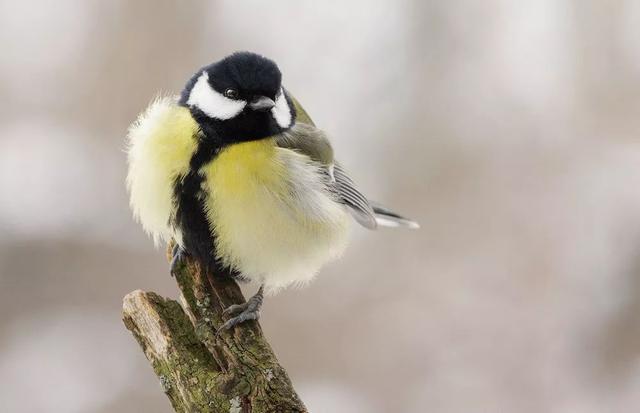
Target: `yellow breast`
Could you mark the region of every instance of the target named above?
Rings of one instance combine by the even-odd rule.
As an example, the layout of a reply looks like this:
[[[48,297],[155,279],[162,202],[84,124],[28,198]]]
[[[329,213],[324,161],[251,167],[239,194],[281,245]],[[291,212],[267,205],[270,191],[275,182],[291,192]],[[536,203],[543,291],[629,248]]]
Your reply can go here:
[[[301,174],[291,170],[292,164],[302,169],[307,167],[308,158],[289,150],[277,147],[274,138],[231,145],[222,150],[215,159],[203,168],[207,195],[205,202],[208,218],[215,236],[217,256],[225,263],[239,270],[248,278],[266,283],[268,288],[276,289],[293,282],[307,281],[324,262],[339,254],[344,247],[348,218],[344,208],[312,182],[308,184],[298,181]],[[323,218],[315,218],[312,212]]]
[[[260,195],[258,188],[267,189],[276,192],[285,191],[286,170],[276,155],[276,147],[274,139],[265,139],[231,145],[220,152],[215,160],[206,166],[204,171],[212,193],[216,199],[221,200],[231,199],[249,201]]]

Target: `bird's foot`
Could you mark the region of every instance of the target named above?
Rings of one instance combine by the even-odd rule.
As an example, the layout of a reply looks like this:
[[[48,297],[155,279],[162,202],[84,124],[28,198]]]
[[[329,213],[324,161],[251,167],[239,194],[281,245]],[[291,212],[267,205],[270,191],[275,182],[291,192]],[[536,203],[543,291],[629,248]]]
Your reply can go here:
[[[262,305],[264,293],[263,292],[264,289],[262,285],[256,294],[244,303],[242,304],[234,304],[226,308],[223,312],[223,316],[232,315],[234,316],[228,320],[218,329],[218,333],[230,329],[239,324],[249,320],[258,320],[260,315],[260,309]]]
[[[187,251],[181,247],[177,243],[173,246],[172,253],[172,258],[170,264],[170,273],[172,277],[176,275],[178,270],[179,266],[183,264],[185,259],[188,255]]]

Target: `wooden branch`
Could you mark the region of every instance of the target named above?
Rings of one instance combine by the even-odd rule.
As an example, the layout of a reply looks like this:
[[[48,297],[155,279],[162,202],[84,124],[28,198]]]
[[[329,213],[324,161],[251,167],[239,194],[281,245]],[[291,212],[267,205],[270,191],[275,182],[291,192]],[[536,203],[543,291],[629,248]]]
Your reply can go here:
[[[176,412],[223,412],[227,413],[296,412],[307,412],[306,408],[296,393],[285,370],[279,363],[256,321],[249,321],[216,336],[216,328],[224,322],[222,315],[223,309],[230,305],[245,302],[237,283],[227,277],[217,277],[202,271],[197,263],[188,258],[175,277],[181,292],[181,303],[161,297],[152,292],[133,291],[124,298],[123,309],[123,321],[138,341],[159,379]]]

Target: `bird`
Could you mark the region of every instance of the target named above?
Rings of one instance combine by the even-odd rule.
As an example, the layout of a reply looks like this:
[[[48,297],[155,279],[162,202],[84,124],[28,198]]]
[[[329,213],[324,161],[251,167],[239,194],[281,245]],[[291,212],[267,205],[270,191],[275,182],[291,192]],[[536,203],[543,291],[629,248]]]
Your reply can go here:
[[[340,163],[334,159],[334,150],[326,133],[317,127],[299,102],[282,84],[282,73],[274,61],[259,54],[244,51],[231,54],[196,71],[178,96],[157,96],[129,127],[126,148],[128,162],[127,185],[133,214],[156,244],[172,242],[171,275],[189,255],[214,275],[254,282],[259,285],[258,291],[244,303],[232,305],[222,312],[227,319],[219,330],[227,330],[245,321],[258,319],[264,296],[292,285],[306,285],[324,264],[341,256],[346,247],[352,219],[366,228],[373,230],[380,226],[418,228],[418,223],[366,198]]]

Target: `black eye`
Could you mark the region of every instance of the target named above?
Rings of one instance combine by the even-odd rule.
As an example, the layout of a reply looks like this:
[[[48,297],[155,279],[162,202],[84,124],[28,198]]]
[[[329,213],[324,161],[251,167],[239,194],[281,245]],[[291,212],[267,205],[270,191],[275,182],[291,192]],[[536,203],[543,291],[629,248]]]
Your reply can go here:
[[[224,96],[231,99],[237,99],[239,95],[237,90],[232,88],[225,89]]]

